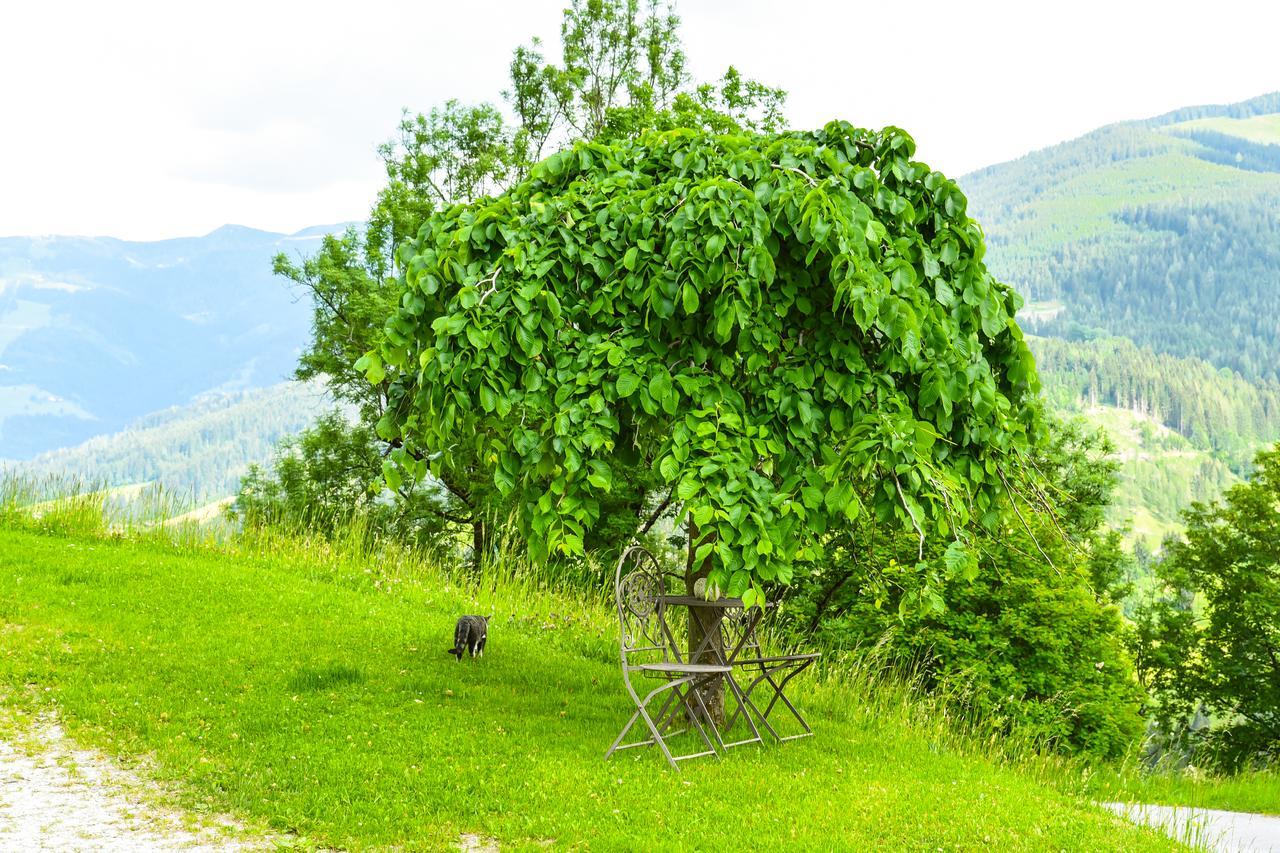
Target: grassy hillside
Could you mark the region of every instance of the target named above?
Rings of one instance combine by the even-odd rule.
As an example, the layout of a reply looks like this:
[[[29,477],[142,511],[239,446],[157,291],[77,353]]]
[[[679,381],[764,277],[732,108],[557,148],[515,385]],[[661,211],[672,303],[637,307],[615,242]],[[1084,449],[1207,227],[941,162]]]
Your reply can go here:
[[[146,416],[118,433],[96,437],[77,446],[44,453],[27,462],[8,463],[8,469],[22,474],[71,478],[111,487],[134,483],[153,483],[178,496],[200,502],[234,494],[249,464],[269,461],[279,440],[308,426],[331,405],[322,387],[284,382],[268,389],[207,395],[192,404],[172,408]]]
[[[1061,309],[1039,323],[1023,316],[1035,328],[1060,336],[1090,335],[1100,330],[1170,354],[1200,357],[1219,367],[1231,367],[1249,378],[1280,379],[1280,241],[1280,142],[1273,133],[1280,116],[1279,92],[1232,106],[1192,108],[1153,119],[1108,126],[1082,137],[966,176],[959,181],[971,200],[970,211],[983,225],[988,237],[988,261],[994,271],[1036,304],[1061,304]]]
[[[795,691],[818,736],[778,746],[739,749],[722,762],[701,760],[674,774],[651,752],[636,750],[606,762],[602,754],[630,710],[617,673],[615,626],[605,606],[545,591],[530,579],[472,585],[416,559],[275,540],[180,548],[161,542],[61,538],[3,528],[0,538],[0,696],[23,714],[54,710],[77,738],[121,756],[147,755],[152,774],[178,784],[190,807],[226,809],[324,846],[444,849],[466,832],[497,839],[506,847],[588,847],[601,850],[757,847],[773,849],[1167,849],[1172,845],[1089,804],[1083,773],[1029,758],[1008,760],[957,733],[953,723],[892,684],[876,687],[853,671],[804,678]],[[444,653],[457,614],[494,613],[487,655],[460,665]]]
[[[1119,482],[1111,517],[1113,523],[1130,527],[1130,541],[1143,540],[1150,548],[1158,548],[1165,536],[1182,529],[1179,512],[1195,501],[1211,501],[1240,479],[1228,466],[1208,452],[1196,448],[1185,438],[1144,414],[1133,410],[1100,405],[1086,408],[1081,412],[1085,418],[1106,430],[1117,448],[1115,456],[1120,465]]]

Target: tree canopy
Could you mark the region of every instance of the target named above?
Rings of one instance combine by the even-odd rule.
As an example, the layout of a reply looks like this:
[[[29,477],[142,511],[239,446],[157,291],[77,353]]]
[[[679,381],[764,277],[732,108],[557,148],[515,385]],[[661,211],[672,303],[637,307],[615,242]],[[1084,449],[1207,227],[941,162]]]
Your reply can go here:
[[[637,135],[645,130],[690,127],[723,132],[777,129],[786,93],[743,76],[732,65],[718,81],[697,82],[689,75],[672,5],[654,0],[572,0],[562,14],[559,56],[547,56],[537,38],[515,50],[508,66],[509,84],[503,95],[507,110],[488,103],[464,104],[452,99],[422,114],[405,113],[395,137],[378,148],[387,174],[365,227],[325,238],[317,255],[296,261],[282,254],[275,259],[275,271],[309,294],[314,307],[313,340],[301,356],[297,377],[323,379],[336,399],[354,406],[359,415],[343,445],[368,447],[384,454],[391,449],[373,429],[386,410],[388,383],[370,383],[351,366],[365,351],[381,348],[384,318],[399,304],[402,270],[395,264],[396,248],[415,235],[428,216],[451,205],[500,192],[527,177],[530,168],[546,155],[583,138],[617,139]],[[364,480],[364,466],[347,469],[361,491],[407,503],[444,534],[457,523],[471,526],[474,561],[490,551],[492,523],[511,511],[480,462],[456,447],[425,481],[404,477],[392,493],[384,490],[381,474],[372,482]],[[625,483],[602,504],[602,519],[588,532],[587,545],[606,549],[628,537],[649,491],[648,476],[633,467]],[[303,479],[293,478],[300,500],[312,489]],[[338,439],[336,432],[316,432],[317,440]]]
[[[1022,300],[986,270],[982,234],[956,184],[913,158],[914,140],[896,127],[874,133],[836,121],[817,132],[719,135],[688,128],[578,144],[532,167],[528,177],[500,196],[448,207],[431,216],[398,250],[405,291],[381,341],[357,366],[389,391],[379,432],[396,447],[386,471],[392,485],[464,453],[486,466],[498,491],[513,498],[535,553],[578,552],[621,465],[649,465],[673,504],[690,515],[693,563],[710,565],[712,587],[753,600],[763,596],[762,583],[789,581],[795,565],[818,557],[826,530],[866,514],[913,530],[921,541],[934,533],[957,542],[968,522],[998,523],[1003,497],[1041,433],[1035,364],[1013,317]],[[966,562],[962,547],[946,550],[948,564]]]
[[[1214,725],[1200,735],[1213,758],[1227,766],[1256,762],[1262,765],[1280,754],[1280,447],[1259,454],[1251,481],[1230,488],[1221,503],[1196,504],[1183,515],[1187,526],[1185,538],[1170,543],[1166,557],[1156,568],[1164,589],[1139,610],[1137,644],[1139,669],[1156,698],[1160,718],[1175,736],[1181,725],[1201,706],[1215,718]]]

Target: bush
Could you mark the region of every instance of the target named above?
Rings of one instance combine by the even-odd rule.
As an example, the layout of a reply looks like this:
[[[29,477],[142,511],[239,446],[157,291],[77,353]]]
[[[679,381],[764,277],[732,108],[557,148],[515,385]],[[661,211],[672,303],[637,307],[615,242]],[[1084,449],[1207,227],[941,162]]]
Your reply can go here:
[[[919,545],[915,538],[865,526],[830,544],[824,569],[789,593],[786,610],[791,629],[814,634],[828,646],[877,646],[899,666],[912,669],[926,688],[947,693],[978,725],[1000,734],[1020,733],[1068,752],[1115,758],[1130,748],[1142,732],[1142,694],[1125,647],[1123,622],[1115,603],[1125,571],[1117,534],[1103,529],[1103,515],[1114,480],[1114,465],[1103,457],[1108,448],[1101,438],[1071,426],[1060,426],[1049,449],[1037,463],[1053,486],[1051,503],[1019,502],[1019,511],[1026,523],[994,533],[974,534],[972,550],[981,555],[975,569],[941,581],[941,601],[912,602],[924,582],[915,568]],[[945,542],[925,548],[926,561],[945,560]]]

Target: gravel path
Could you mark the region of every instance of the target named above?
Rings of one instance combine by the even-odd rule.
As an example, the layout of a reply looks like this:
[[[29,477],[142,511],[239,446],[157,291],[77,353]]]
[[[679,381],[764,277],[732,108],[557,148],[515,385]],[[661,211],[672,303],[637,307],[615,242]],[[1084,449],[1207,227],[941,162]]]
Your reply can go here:
[[[55,723],[43,722],[23,734],[21,746],[0,740],[0,850],[115,851],[246,851],[268,847],[270,839],[246,840],[244,831],[230,818],[196,818],[156,804],[155,789],[99,754],[74,747]]]
[[[1139,804],[1105,803],[1105,807],[1134,821],[1157,827],[1175,839],[1219,853],[1249,853],[1269,851],[1280,853],[1280,816],[1236,812],[1199,808]]]

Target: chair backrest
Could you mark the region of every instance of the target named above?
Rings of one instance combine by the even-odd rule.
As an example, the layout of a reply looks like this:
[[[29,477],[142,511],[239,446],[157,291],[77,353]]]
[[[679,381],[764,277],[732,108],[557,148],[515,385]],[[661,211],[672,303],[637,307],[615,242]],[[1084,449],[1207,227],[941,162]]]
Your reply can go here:
[[[721,629],[726,653],[738,648],[738,657],[743,658],[760,657],[763,653],[760,636],[767,628],[767,624],[775,609],[768,606],[763,614],[756,613],[752,608],[731,609],[726,612],[721,624]],[[755,620],[754,629],[748,631]]]
[[[615,573],[615,598],[620,626],[620,655],[624,669],[638,664],[670,661],[670,642],[663,629],[664,606],[659,598],[666,593],[666,576],[656,558],[643,547],[636,545],[626,549],[619,559]]]

